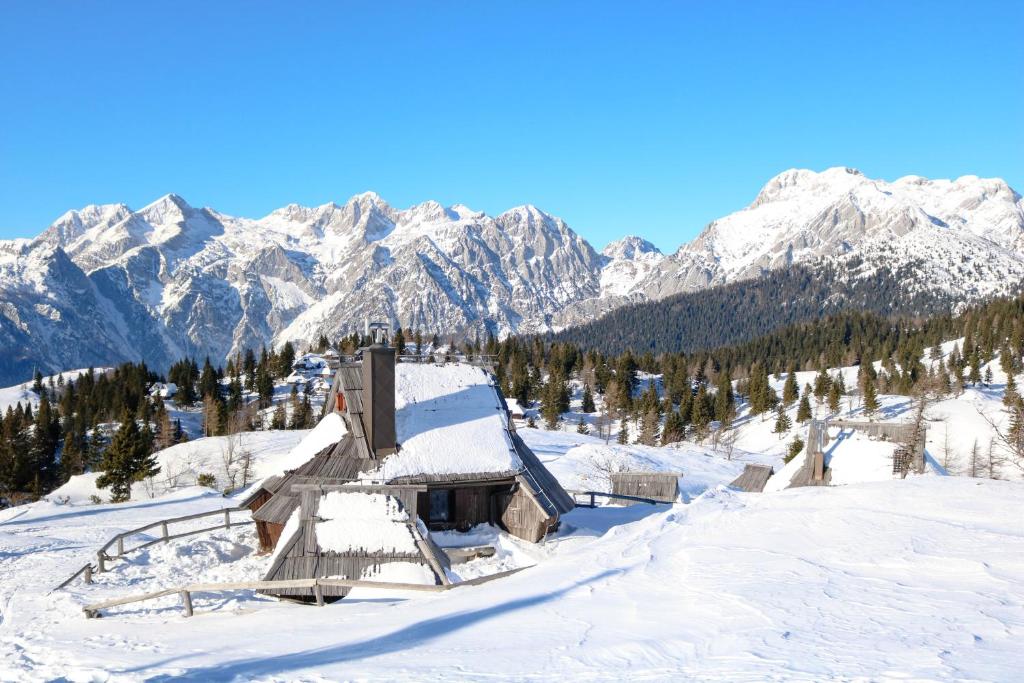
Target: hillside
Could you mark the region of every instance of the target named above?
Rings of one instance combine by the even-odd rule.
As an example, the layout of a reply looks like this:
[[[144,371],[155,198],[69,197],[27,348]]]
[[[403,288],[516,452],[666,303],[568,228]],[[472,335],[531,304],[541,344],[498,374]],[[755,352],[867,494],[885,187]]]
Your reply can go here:
[[[137,211],[123,204],[91,206],[65,213],[33,240],[0,241],[0,344],[7,352],[0,360],[0,385],[26,380],[37,367],[45,372],[141,360],[161,370],[185,355],[220,363],[231,353],[327,335],[334,339],[361,328],[368,317],[430,333],[482,336],[554,331],[592,320],[618,307],[753,279],[803,263],[822,279],[806,303],[798,272],[776,305],[802,307],[797,315],[765,316],[766,307],[747,307],[743,318],[726,307],[721,322],[728,331],[717,335],[690,322],[672,331],[677,346],[704,345],[752,337],[766,328],[748,326],[755,319],[794,321],[813,308],[883,307],[886,299],[869,288],[875,283],[899,312],[928,311],[1015,291],[1024,276],[1024,200],[1001,180],[967,176],[951,181],[909,177],[886,183],[839,167],[818,173],[791,169],[770,180],[749,207],[713,222],[693,241],[667,256],[641,237],[629,236],[598,252],[563,220],[527,204],[493,216],[457,204],[447,208],[433,201],[398,210],[372,192],[313,208],[289,205],[258,219],[232,217],[211,208],[197,208],[171,193]],[[682,298],[668,305],[691,319],[708,312]],[[737,292],[714,295],[728,307]]]
[[[847,263],[792,267],[772,271],[761,277],[710,288],[702,291],[677,294],[658,300],[624,305],[593,321],[566,328],[548,336],[554,342],[569,342],[608,354],[617,354],[629,349],[636,353],[688,353],[744,343],[793,324],[819,321],[824,317],[849,312],[871,312],[882,318],[915,318],[949,313],[961,299],[952,295],[930,290],[910,290],[906,283],[912,280],[915,266],[910,264],[895,272],[886,267],[877,269],[869,276],[856,275],[859,257],[851,257]]]

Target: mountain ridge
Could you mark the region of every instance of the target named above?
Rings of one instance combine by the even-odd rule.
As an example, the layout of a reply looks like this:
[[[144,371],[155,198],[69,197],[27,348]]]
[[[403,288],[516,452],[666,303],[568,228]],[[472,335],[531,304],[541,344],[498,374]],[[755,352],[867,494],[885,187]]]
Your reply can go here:
[[[855,264],[846,277],[869,278],[883,269],[903,273],[905,290],[968,302],[1010,291],[1024,276],[1024,200],[1002,180],[964,176],[955,180],[930,180],[910,175],[892,182],[873,180],[852,169],[839,167],[817,172],[792,168],[771,178],[747,207],[712,222],[692,241],[666,255],[640,236],[628,235],[598,251],[563,220],[526,203],[493,216],[458,203],[447,207],[431,200],[399,210],[371,191],[311,208],[291,203],[256,219],[226,215],[208,207],[196,208],[172,192],[135,211],[124,204],[91,205],[64,213],[33,240],[0,240],[0,341],[13,352],[0,370],[19,380],[36,365],[48,370],[63,369],[77,353],[76,368],[86,364],[84,350],[58,351],[47,335],[82,348],[102,349],[96,362],[145,359],[162,368],[183,354],[220,360],[246,347],[309,340],[323,333],[333,336],[360,329],[365,318],[383,318],[406,327],[468,335],[552,332],[591,320],[618,307],[763,276],[799,264]],[[106,326],[87,325],[75,314],[86,309],[107,322]],[[64,287],[52,273],[62,273],[74,287]]]

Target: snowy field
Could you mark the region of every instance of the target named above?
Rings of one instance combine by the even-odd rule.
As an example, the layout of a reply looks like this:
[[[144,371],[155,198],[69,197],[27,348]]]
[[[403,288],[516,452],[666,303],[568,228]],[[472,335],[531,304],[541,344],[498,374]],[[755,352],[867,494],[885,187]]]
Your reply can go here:
[[[566,516],[559,532],[542,545],[528,544],[486,528],[436,535],[442,545],[496,544],[496,556],[452,567],[456,581],[524,565],[525,571],[489,584],[433,594],[355,590],[348,598],[323,608],[292,604],[243,592],[194,595],[196,617],[185,619],[175,596],[108,610],[103,619],[85,620],[82,604],[197,581],[253,580],[264,572],[270,557],[257,555],[251,525],[158,544],[116,563],[90,587],[77,582],[67,590],[47,593],[116,533],[159,519],[234,505],[236,500],[196,487],[122,505],[69,505],[41,502],[0,512],[0,680],[375,680],[419,681],[540,680],[778,680],[865,679],[1014,680],[1024,668],[1024,483],[934,476],[759,494],[740,494],[721,486],[737,475],[749,453],[730,461],[706,447],[652,448],[608,444],[592,436],[524,429],[521,434],[569,489],[593,476],[595,455],[683,473],[681,501],[672,506],[580,508]]]
[[[1003,420],[1001,399],[1006,379],[993,361],[993,382],[929,406],[928,472],[901,480],[892,476],[892,443],[832,428],[825,455],[835,486],[783,490],[792,468],[781,461],[791,440],[807,428],[796,424],[782,435],[773,433],[775,416],[751,417],[743,405],[731,437],[657,447],[616,443],[617,423],[607,438],[575,433],[582,388],[578,387],[559,430],[531,429],[519,420],[519,432],[555,476],[570,490],[609,490],[609,473],[625,469],[681,472],[679,500],[673,505],[581,508],[566,515],[558,532],[536,546],[489,527],[433,534],[441,547],[492,545],[495,555],[452,565],[448,578],[457,582],[522,567],[522,572],[489,583],[438,594],[357,589],[342,601],[323,608],[287,603],[246,591],[194,594],[195,618],[185,619],[177,595],[110,609],[98,620],[85,620],[81,607],[94,602],[199,582],[252,581],[263,577],[272,557],[260,554],[252,525],[207,532],[132,552],[89,586],[77,581],[65,590],[50,592],[117,533],[171,517],[235,506],[245,492],[225,497],[239,453],[252,454],[249,482],[295,467],[342,435],[341,421],[328,417],[315,430],[250,432],[232,437],[198,438],[157,453],[162,474],[134,486],[130,504],[94,504],[96,475],[81,475],[37,503],[0,511],[0,681],[137,681],[150,680],[249,681],[393,680],[398,681],[601,680],[1019,680],[1024,662],[1024,482],[968,477],[970,450],[992,437],[988,419]],[[764,494],[739,493],[726,487],[748,463],[772,464],[776,472]],[[881,395],[879,420],[912,420],[914,408],[906,397]],[[844,397],[840,416],[862,418],[859,397]],[[199,474],[214,475],[217,491],[194,486]],[[856,368],[843,368],[847,388],[856,386]],[[797,376],[801,387],[815,378],[810,371]],[[825,406],[813,404],[817,417],[825,417]],[[771,382],[781,396],[784,377]],[[26,396],[27,386],[3,394]],[[642,385],[660,380],[644,375]]]

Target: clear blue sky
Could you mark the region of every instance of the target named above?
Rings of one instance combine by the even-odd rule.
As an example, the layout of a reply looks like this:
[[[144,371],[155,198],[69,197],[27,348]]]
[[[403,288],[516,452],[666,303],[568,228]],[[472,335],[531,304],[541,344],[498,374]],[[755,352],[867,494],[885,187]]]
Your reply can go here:
[[[1024,11],[1020,2],[940,2],[466,3],[60,2],[7,0],[0,9],[0,237],[34,236],[67,208],[122,200],[137,208],[170,191],[235,215],[259,216],[287,203],[320,204],[372,188],[400,208],[431,198],[494,212],[528,202],[561,216],[598,247],[625,233],[640,233],[668,251],[694,236],[708,221],[749,204],[765,180],[785,168],[847,165],[887,180],[911,173],[933,177],[1000,176],[1024,192]]]

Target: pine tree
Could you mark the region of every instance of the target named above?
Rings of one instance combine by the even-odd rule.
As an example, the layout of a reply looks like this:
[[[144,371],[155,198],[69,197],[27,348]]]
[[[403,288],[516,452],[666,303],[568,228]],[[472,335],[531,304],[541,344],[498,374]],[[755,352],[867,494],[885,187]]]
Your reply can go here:
[[[401,327],[398,326],[393,336],[392,343],[398,355],[403,355],[406,351],[406,342],[404,334]]]
[[[810,392],[806,387],[800,399],[796,417],[797,422],[803,424],[812,418],[812,410],[809,398]]]
[[[74,433],[66,433],[61,451],[59,483],[65,483],[72,477],[83,473],[85,465],[83,455],[79,438]]]
[[[273,430],[283,430],[287,428],[287,414],[285,408],[284,403],[278,403],[273,413],[270,428]]]
[[[799,389],[796,378],[796,372],[795,365],[791,363],[787,370],[787,375],[783,390],[783,403],[787,406],[791,405],[799,399]]]
[[[730,424],[735,416],[735,400],[732,388],[731,373],[727,370],[721,373],[718,379],[715,397],[714,418],[724,425]]]
[[[151,453],[151,444],[147,443],[147,437],[130,414],[126,410],[120,425],[103,457],[102,465],[103,473],[97,479],[97,487],[111,489],[111,502],[122,502],[130,499],[131,483],[159,474],[160,469],[155,458]]]
[[[581,412],[588,414],[595,412],[595,406],[592,392],[589,384],[584,386],[582,398]]]
[[[57,479],[58,471],[56,459],[56,453],[59,440],[59,423],[44,390],[35,417],[35,425],[32,433],[29,459],[31,468],[41,490],[40,493],[50,490]]]
[[[665,421],[661,437],[661,444],[663,445],[680,441],[685,437],[685,426],[679,413],[673,410],[668,412]]]
[[[984,384],[988,387],[992,386],[993,378],[993,374],[991,366],[987,366],[985,370],[984,377]]]
[[[791,421],[786,412],[784,405],[780,404],[777,408],[777,414],[774,429],[775,433],[779,434],[781,438],[790,429],[792,425]]]
[[[629,443],[629,431],[627,421],[624,419],[622,419],[619,431],[617,438],[617,443],[625,445]]]
[[[839,382],[833,381],[830,386],[828,397],[828,405],[830,413],[834,415],[839,412],[841,404],[842,390]]]
[[[292,367],[295,361],[296,355],[295,350],[290,341],[287,340],[277,358],[277,366],[276,373],[278,377],[287,377],[292,371]]]
[[[863,385],[863,399],[864,413],[870,417],[877,413],[880,407],[878,400],[874,382],[870,380],[866,380]]]
[[[814,393],[815,397],[820,404],[827,396],[830,389],[831,379],[823,366],[822,368],[815,377],[814,386]]]
[[[1012,373],[1007,376],[1007,381],[1005,386],[1003,400],[1004,405],[1010,407],[1014,405],[1020,398],[1017,388],[1015,377]]]
[[[247,348],[245,352],[242,367],[243,372],[245,376],[245,387],[247,391],[255,393],[256,389],[256,358],[252,349]]]
[[[560,406],[565,383],[552,375],[544,388],[544,395],[542,400],[541,413],[545,421],[545,427],[549,430],[557,429],[562,411]]]
[[[788,463],[796,457],[804,448],[805,444],[802,438],[799,435],[795,436],[788,449],[787,454],[784,459],[784,462]]]
[[[586,435],[590,433],[589,427],[583,417],[581,416],[577,424],[577,433]]]
[[[647,407],[641,417],[640,428],[640,432],[638,438],[638,442],[643,445],[652,446],[656,445],[658,438],[658,433],[660,424],[659,413],[656,402],[654,407]]]
[[[701,385],[695,395],[691,410],[691,424],[693,425],[695,436],[698,440],[703,440],[707,435],[708,427],[711,421],[711,415],[708,406],[708,399],[705,386]]]
[[[749,390],[750,411],[752,415],[760,415],[771,409],[771,390],[766,369],[762,364],[758,363],[754,365],[751,371]]]
[[[976,348],[970,355],[970,369],[968,379],[975,387],[981,381],[982,377],[980,367],[981,363],[980,354]]]

